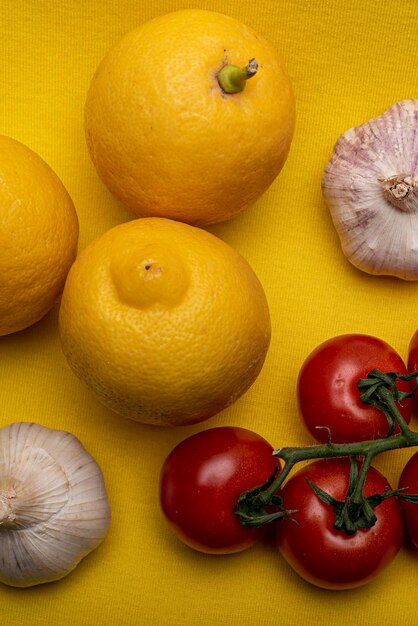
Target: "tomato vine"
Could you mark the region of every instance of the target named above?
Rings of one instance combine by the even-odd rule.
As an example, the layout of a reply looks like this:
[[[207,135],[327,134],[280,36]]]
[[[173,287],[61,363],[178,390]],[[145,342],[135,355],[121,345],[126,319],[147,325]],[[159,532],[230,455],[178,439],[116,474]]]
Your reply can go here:
[[[418,385],[418,371],[404,375],[394,372],[385,372],[375,369],[368,373],[366,377],[358,381],[357,385],[362,403],[374,406],[383,412],[388,422],[388,433],[382,438],[350,443],[333,443],[330,436],[327,443],[300,447],[284,447],[274,450],[273,455],[284,462],[282,468],[277,467],[275,471],[265,483],[242,493],[239,497],[234,511],[243,526],[249,528],[255,528],[270,522],[292,517],[294,511],[283,508],[279,493],[284,481],[297,463],[308,460],[347,457],[351,458],[351,468],[348,488],[344,501],[339,501],[309,481],[310,486],[319,498],[334,509],[335,515],[334,528],[351,535],[361,528],[371,528],[376,522],[375,508],[385,499],[396,496],[409,502],[418,503],[418,494],[404,494],[402,489],[391,490],[366,497],[363,492],[364,484],[372,462],[377,455],[390,450],[418,446],[418,433],[411,430],[398,409],[398,404],[415,393]],[[399,391],[398,383],[415,379],[414,389],[410,392]],[[397,435],[392,434],[397,424],[399,431]]]

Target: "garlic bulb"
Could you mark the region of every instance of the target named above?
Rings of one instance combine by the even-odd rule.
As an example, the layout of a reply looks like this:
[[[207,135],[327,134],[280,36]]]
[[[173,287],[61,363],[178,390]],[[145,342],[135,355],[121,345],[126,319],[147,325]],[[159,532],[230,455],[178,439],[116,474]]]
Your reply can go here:
[[[407,280],[418,280],[418,100],[411,99],[398,102],[381,115],[361,125],[348,130],[339,137],[322,177],[322,189],[345,255],[353,265],[370,274],[391,275]]]
[[[21,422],[0,428],[0,581],[13,586],[25,587],[60,579],[72,570],[80,561],[104,539],[110,522],[110,511],[101,470],[76,437],[69,433],[44,427],[34,423]]]

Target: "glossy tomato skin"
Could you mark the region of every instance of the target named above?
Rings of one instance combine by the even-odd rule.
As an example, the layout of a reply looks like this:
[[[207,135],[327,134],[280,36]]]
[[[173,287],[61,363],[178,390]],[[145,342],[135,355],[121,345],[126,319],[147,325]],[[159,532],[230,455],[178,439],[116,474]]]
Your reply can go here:
[[[415,452],[410,458],[406,464],[399,479],[398,487],[403,489],[406,494],[418,494],[418,452]],[[400,503],[404,519],[406,534],[413,545],[418,548],[418,504],[410,503],[400,499]]]
[[[351,536],[333,528],[335,517],[332,507],[322,502],[306,482],[307,478],[337,499],[343,500],[347,489],[350,466],[349,458],[340,459],[322,459],[309,464],[293,475],[284,486],[281,493],[284,507],[291,510],[298,509],[292,516],[297,523],[287,520],[281,520],[277,525],[277,546],[283,557],[300,576],[312,584],[327,589],[348,589],[360,586],[370,581],[390,563],[399,551],[403,541],[403,523],[399,502],[393,497],[387,499],[374,509],[378,521],[369,529],[361,529]],[[365,496],[386,491],[391,488],[385,479],[376,469],[371,468],[366,479]]]
[[[379,369],[383,372],[396,372],[403,375],[407,373],[407,368],[399,354],[388,344],[382,340],[368,335],[354,334],[346,334],[332,338],[317,346],[305,360],[300,370],[297,385],[297,393],[300,413],[308,430],[316,440],[326,442],[330,435],[332,443],[344,443],[368,440],[385,436],[388,431],[388,422],[383,413],[376,408],[362,403],[356,382],[367,375],[372,369]],[[405,399],[398,407],[405,421],[409,423],[412,411],[411,399]],[[412,389],[412,382],[403,382],[398,385],[400,390],[408,392]]]
[[[225,554],[239,552],[248,548],[260,540],[266,531],[265,526],[258,529],[247,529],[242,526],[233,511],[240,494],[265,482],[280,463],[272,454],[274,448],[261,436],[247,429],[236,427],[218,427],[199,432],[184,440],[173,449],[164,462],[160,478],[160,503],[162,511],[169,525],[176,536],[187,545],[198,551],[214,554]]]
[[[409,345],[408,362],[408,371],[411,373],[418,370],[418,329],[412,337]],[[418,413],[418,393],[415,393],[412,399],[412,403],[414,411]]]

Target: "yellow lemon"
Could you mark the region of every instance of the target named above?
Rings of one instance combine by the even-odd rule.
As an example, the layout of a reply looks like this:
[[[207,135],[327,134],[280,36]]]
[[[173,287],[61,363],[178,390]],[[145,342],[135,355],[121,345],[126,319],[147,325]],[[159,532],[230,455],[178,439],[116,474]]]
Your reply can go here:
[[[67,273],[76,256],[79,230],[77,215],[72,201],[63,184],[47,163],[37,154],[19,141],[6,136],[0,136],[0,336],[24,329],[41,319],[57,302],[62,291]]]
[[[229,219],[256,201],[278,175],[287,157],[294,129],[295,107],[291,83],[283,64],[271,44],[237,20],[219,13],[191,8],[166,14],[149,21],[124,35],[105,56],[92,79],[85,106],[85,129],[88,148],[99,176],[111,192],[137,216],[162,216],[201,226]]]
[[[80,254],[69,272],[61,302],[59,321],[62,347],[71,367],[104,404],[123,416],[149,424],[174,426],[199,422],[217,413],[240,397],[256,379],[264,363],[270,340],[270,315],[264,291],[253,270],[238,252],[214,235],[190,225],[159,217],[136,219],[113,228],[87,246]]]

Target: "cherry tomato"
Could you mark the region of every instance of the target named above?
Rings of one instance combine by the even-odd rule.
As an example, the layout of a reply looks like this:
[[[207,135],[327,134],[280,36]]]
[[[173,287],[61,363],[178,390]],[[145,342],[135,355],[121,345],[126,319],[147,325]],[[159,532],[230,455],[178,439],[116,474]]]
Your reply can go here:
[[[408,371],[411,372],[418,371],[418,329],[412,337],[409,345],[408,366]],[[415,393],[412,399],[412,404],[414,409],[418,412],[418,393]]]
[[[350,461],[346,457],[337,459],[322,459],[305,466],[291,477],[283,487],[281,494],[284,508],[299,511],[291,515],[294,521],[284,519],[277,523],[277,543],[280,553],[296,572],[307,581],[319,587],[330,589],[348,589],[362,585],[370,581],[390,563],[399,551],[403,541],[403,522],[399,503],[395,497],[390,497],[373,509],[378,521],[371,528],[357,530],[354,535],[348,535],[343,531],[334,529],[335,515],[333,508],[319,499],[307,482],[307,478],[336,499],[343,500],[348,487],[350,466]],[[366,496],[390,490],[387,480],[374,468],[370,468],[365,483],[364,492]]]
[[[372,406],[363,404],[357,386],[358,379],[364,378],[372,369],[378,369],[384,372],[395,372],[405,375],[407,372],[405,364],[397,352],[385,342],[369,335],[347,334],[332,338],[319,345],[306,359],[301,368],[297,384],[297,393],[300,412],[308,430],[316,440],[326,442],[330,436],[332,443],[346,443],[374,439],[385,436],[388,431],[388,423],[384,413]],[[397,405],[405,421],[409,423],[412,411],[411,399],[406,399]],[[410,392],[414,386],[409,381],[399,383],[398,388],[402,391]]]
[[[404,493],[409,494],[418,494],[418,451],[409,459],[400,476],[398,487],[404,490]],[[412,544],[416,547],[418,547],[418,504],[405,501],[400,498],[400,503],[404,519],[406,533]]]
[[[279,465],[279,461],[272,455],[273,447],[261,436],[247,429],[236,427],[218,427],[199,432],[184,440],[173,449],[163,464],[160,480],[160,502],[162,511],[174,534],[187,545],[199,551],[214,554],[224,554],[238,552],[250,547],[262,538],[267,528],[248,529],[241,525],[238,517],[233,511],[240,494],[265,482]]]

